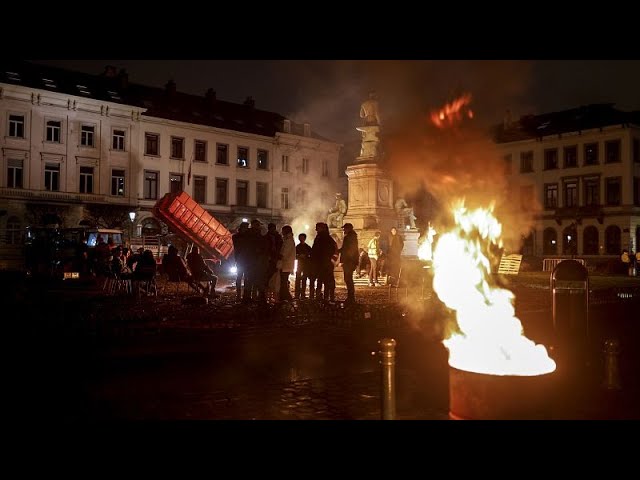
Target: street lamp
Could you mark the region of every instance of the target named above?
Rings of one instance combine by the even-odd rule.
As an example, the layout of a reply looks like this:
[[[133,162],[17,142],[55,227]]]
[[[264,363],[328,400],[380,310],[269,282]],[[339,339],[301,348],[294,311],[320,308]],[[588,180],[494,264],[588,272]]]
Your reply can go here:
[[[133,225],[135,220],[136,214],[136,212],[134,211],[130,211],[129,213],[129,217],[131,221],[130,230],[130,245],[131,247],[133,236]]]

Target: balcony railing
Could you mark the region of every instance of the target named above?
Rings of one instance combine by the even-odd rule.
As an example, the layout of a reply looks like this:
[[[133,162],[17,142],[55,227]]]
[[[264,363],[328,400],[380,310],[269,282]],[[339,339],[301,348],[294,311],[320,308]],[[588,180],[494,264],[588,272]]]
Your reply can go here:
[[[130,203],[127,197],[104,195],[100,194],[88,194],[69,192],[63,192],[40,190],[19,189],[7,188],[0,188],[0,197],[30,200],[43,200],[73,203],[99,203],[128,204]]]

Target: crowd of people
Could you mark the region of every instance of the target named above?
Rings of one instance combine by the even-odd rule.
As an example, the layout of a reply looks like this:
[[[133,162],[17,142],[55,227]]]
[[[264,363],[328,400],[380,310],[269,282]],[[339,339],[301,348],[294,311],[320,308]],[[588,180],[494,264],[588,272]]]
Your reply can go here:
[[[342,228],[344,235],[340,248],[330,233],[328,223],[318,222],[315,226],[316,236],[310,245],[306,233],[298,233],[298,245],[294,241],[294,233],[290,225],[284,225],[278,233],[275,224],[269,223],[265,232],[259,219],[251,222],[243,222],[233,236],[234,255],[237,270],[236,281],[236,300],[241,302],[302,299],[321,300],[332,302],[336,301],[334,269],[338,264],[342,265],[344,280],[347,290],[346,303],[356,302],[354,276],[361,277],[364,269],[368,273],[370,286],[381,285],[378,279],[381,274],[388,275],[391,286],[397,286],[399,281],[401,253],[405,243],[394,227],[388,241],[383,242],[379,231],[369,243],[366,249],[359,248],[357,235],[351,223],[345,223]],[[294,275],[293,297],[289,278]]]

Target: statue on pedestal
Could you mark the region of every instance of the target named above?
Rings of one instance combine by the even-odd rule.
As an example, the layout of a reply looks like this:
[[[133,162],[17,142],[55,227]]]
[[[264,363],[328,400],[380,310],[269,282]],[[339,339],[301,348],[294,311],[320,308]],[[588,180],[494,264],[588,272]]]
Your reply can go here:
[[[360,116],[363,120],[363,125],[356,128],[362,133],[362,140],[360,154],[360,159],[373,159],[377,158],[380,152],[380,140],[378,136],[380,129],[381,121],[378,102],[375,92],[370,92],[369,99],[365,100],[361,105],[360,112]]]
[[[365,100],[361,105],[360,114],[360,118],[364,119],[364,125],[370,126],[372,125],[379,126],[381,125],[381,121],[379,113],[379,106],[376,93],[372,90],[369,94],[369,99]]]
[[[343,219],[347,211],[347,205],[346,201],[342,198],[341,193],[337,192],[336,195],[336,200],[334,206],[329,210],[329,214],[327,218],[327,223],[330,228],[338,228],[342,226]]]
[[[415,221],[417,217],[415,216],[413,208],[408,206],[407,202],[402,197],[396,200],[394,207],[397,213],[404,219],[405,225],[409,225],[411,229],[416,229]]]

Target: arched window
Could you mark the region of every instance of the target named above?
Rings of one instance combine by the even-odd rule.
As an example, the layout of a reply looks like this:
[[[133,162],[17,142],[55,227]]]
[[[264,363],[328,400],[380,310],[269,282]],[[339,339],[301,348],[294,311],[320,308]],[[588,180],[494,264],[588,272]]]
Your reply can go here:
[[[20,221],[17,217],[13,216],[8,219],[6,226],[6,243],[15,245],[21,243],[22,237],[21,226]]]
[[[563,230],[563,255],[577,255],[577,231],[576,226],[572,224]]]
[[[142,229],[141,230],[141,234],[144,236],[158,235],[161,234],[161,229],[160,225],[156,219],[152,217],[149,217],[141,222]]]
[[[531,231],[529,235],[525,237],[523,235],[522,242],[522,246],[520,252],[523,255],[534,255],[535,235],[535,231]]]
[[[597,227],[593,226],[587,226],[583,232],[583,255],[599,255],[599,233]]]
[[[90,227],[91,227],[91,223],[90,221],[85,219],[86,220],[82,220],[79,222],[79,226]]]
[[[606,253],[612,255],[621,255],[621,232],[619,226],[612,225],[607,227],[605,231],[605,245]]]
[[[546,255],[557,255],[557,231],[553,228],[549,227],[544,230],[543,235],[543,253]]]

